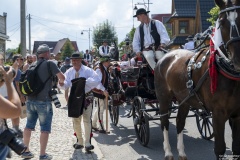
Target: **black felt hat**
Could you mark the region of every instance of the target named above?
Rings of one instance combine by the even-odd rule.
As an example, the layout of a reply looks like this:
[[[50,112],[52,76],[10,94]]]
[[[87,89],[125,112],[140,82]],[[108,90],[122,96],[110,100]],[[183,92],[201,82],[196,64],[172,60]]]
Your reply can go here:
[[[78,52],[74,52],[71,56],[70,59],[83,59],[84,58],[83,54],[82,54]]]
[[[147,11],[143,8],[141,8],[136,11],[136,15],[132,16],[135,17],[136,17],[141,14],[146,14],[150,12],[151,11]]]

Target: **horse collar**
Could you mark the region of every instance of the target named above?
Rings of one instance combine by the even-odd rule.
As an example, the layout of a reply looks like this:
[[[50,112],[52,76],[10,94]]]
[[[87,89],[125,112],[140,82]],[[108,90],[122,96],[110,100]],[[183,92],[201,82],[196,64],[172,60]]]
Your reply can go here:
[[[228,62],[222,58],[217,55],[216,56],[215,63],[216,61],[218,71],[227,78],[232,80],[239,81],[240,81],[240,72],[235,70],[233,66],[232,67],[231,63]]]

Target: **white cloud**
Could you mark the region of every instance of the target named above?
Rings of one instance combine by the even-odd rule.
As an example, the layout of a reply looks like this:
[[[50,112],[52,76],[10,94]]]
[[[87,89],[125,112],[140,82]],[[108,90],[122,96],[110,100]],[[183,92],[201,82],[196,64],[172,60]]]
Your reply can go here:
[[[84,50],[88,48],[89,45],[88,40],[88,34],[86,31],[82,36],[80,31],[91,29],[103,21],[108,20],[114,25],[117,33],[119,42],[120,42],[124,39],[126,34],[130,31],[134,23],[135,28],[139,23],[132,17],[134,13],[132,3],[135,4],[139,2],[143,4],[144,0],[74,0],[26,0],[26,14],[32,14],[31,29],[31,43],[33,47],[33,40],[48,41],[56,41],[63,38],[68,38],[71,40],[77,41],[80,50]],[[10,39],[7,43],[7,48],[16,48],[20,42],[20,30],[14,29],[20,27],[20,0],[8,0],[6,1],[1,1],[0,10],[0,14],[7,11],[7,28]],[[171,13],[171,0],[149,0],[150,4],[149,7],[152,14],[165,13]],[[28,21],[26,22],[27,28],[27,42],[28,40]],[[143,5],[137,5],[138,8],[143,8]],[[28,41],[27,43],[27,49],[28,47]],[[146,4],[147,0],[145,0]]]

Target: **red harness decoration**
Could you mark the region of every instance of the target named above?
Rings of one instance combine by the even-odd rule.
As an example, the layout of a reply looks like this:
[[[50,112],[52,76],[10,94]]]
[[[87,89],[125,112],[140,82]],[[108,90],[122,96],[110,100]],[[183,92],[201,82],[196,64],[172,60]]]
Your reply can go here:
[[[212,40],[210,38],[209,46],[210,44],[210,56],[208,65],[209,67],[209,73],[211,81],[210,84],[211,93],[214,94],[215,91],[217,87],[217,68],[215,60],[216,57],[215,56],[218,52],[218,51],[214,49],[214,44]]]

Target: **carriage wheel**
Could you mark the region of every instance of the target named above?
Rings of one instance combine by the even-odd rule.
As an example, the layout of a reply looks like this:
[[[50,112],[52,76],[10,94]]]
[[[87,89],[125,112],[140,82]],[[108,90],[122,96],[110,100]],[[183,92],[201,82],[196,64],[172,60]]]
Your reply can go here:
[[[133,119],[134,127],[137,138],[139,141],[141,145],[146,146],[148,146],[147,145],[149,141],[149,137],[150,133],[149,128],[149,122],[148,117],[139,109],[145,109],[145,105],[141,97],[137,96],[135,96],[132,105]]]
[[[212,116],[211,112],[205,111],[200,109],[195,112],[197,112],[196,117],[196,121],[199,132],[204,139],[209,140],[213,138],[213,131]]]
[[[114,126],[115,124],[115,127],[118,123],[119,117],[119,106],[117,106],[109,105],[109,111],[111,120]]]

